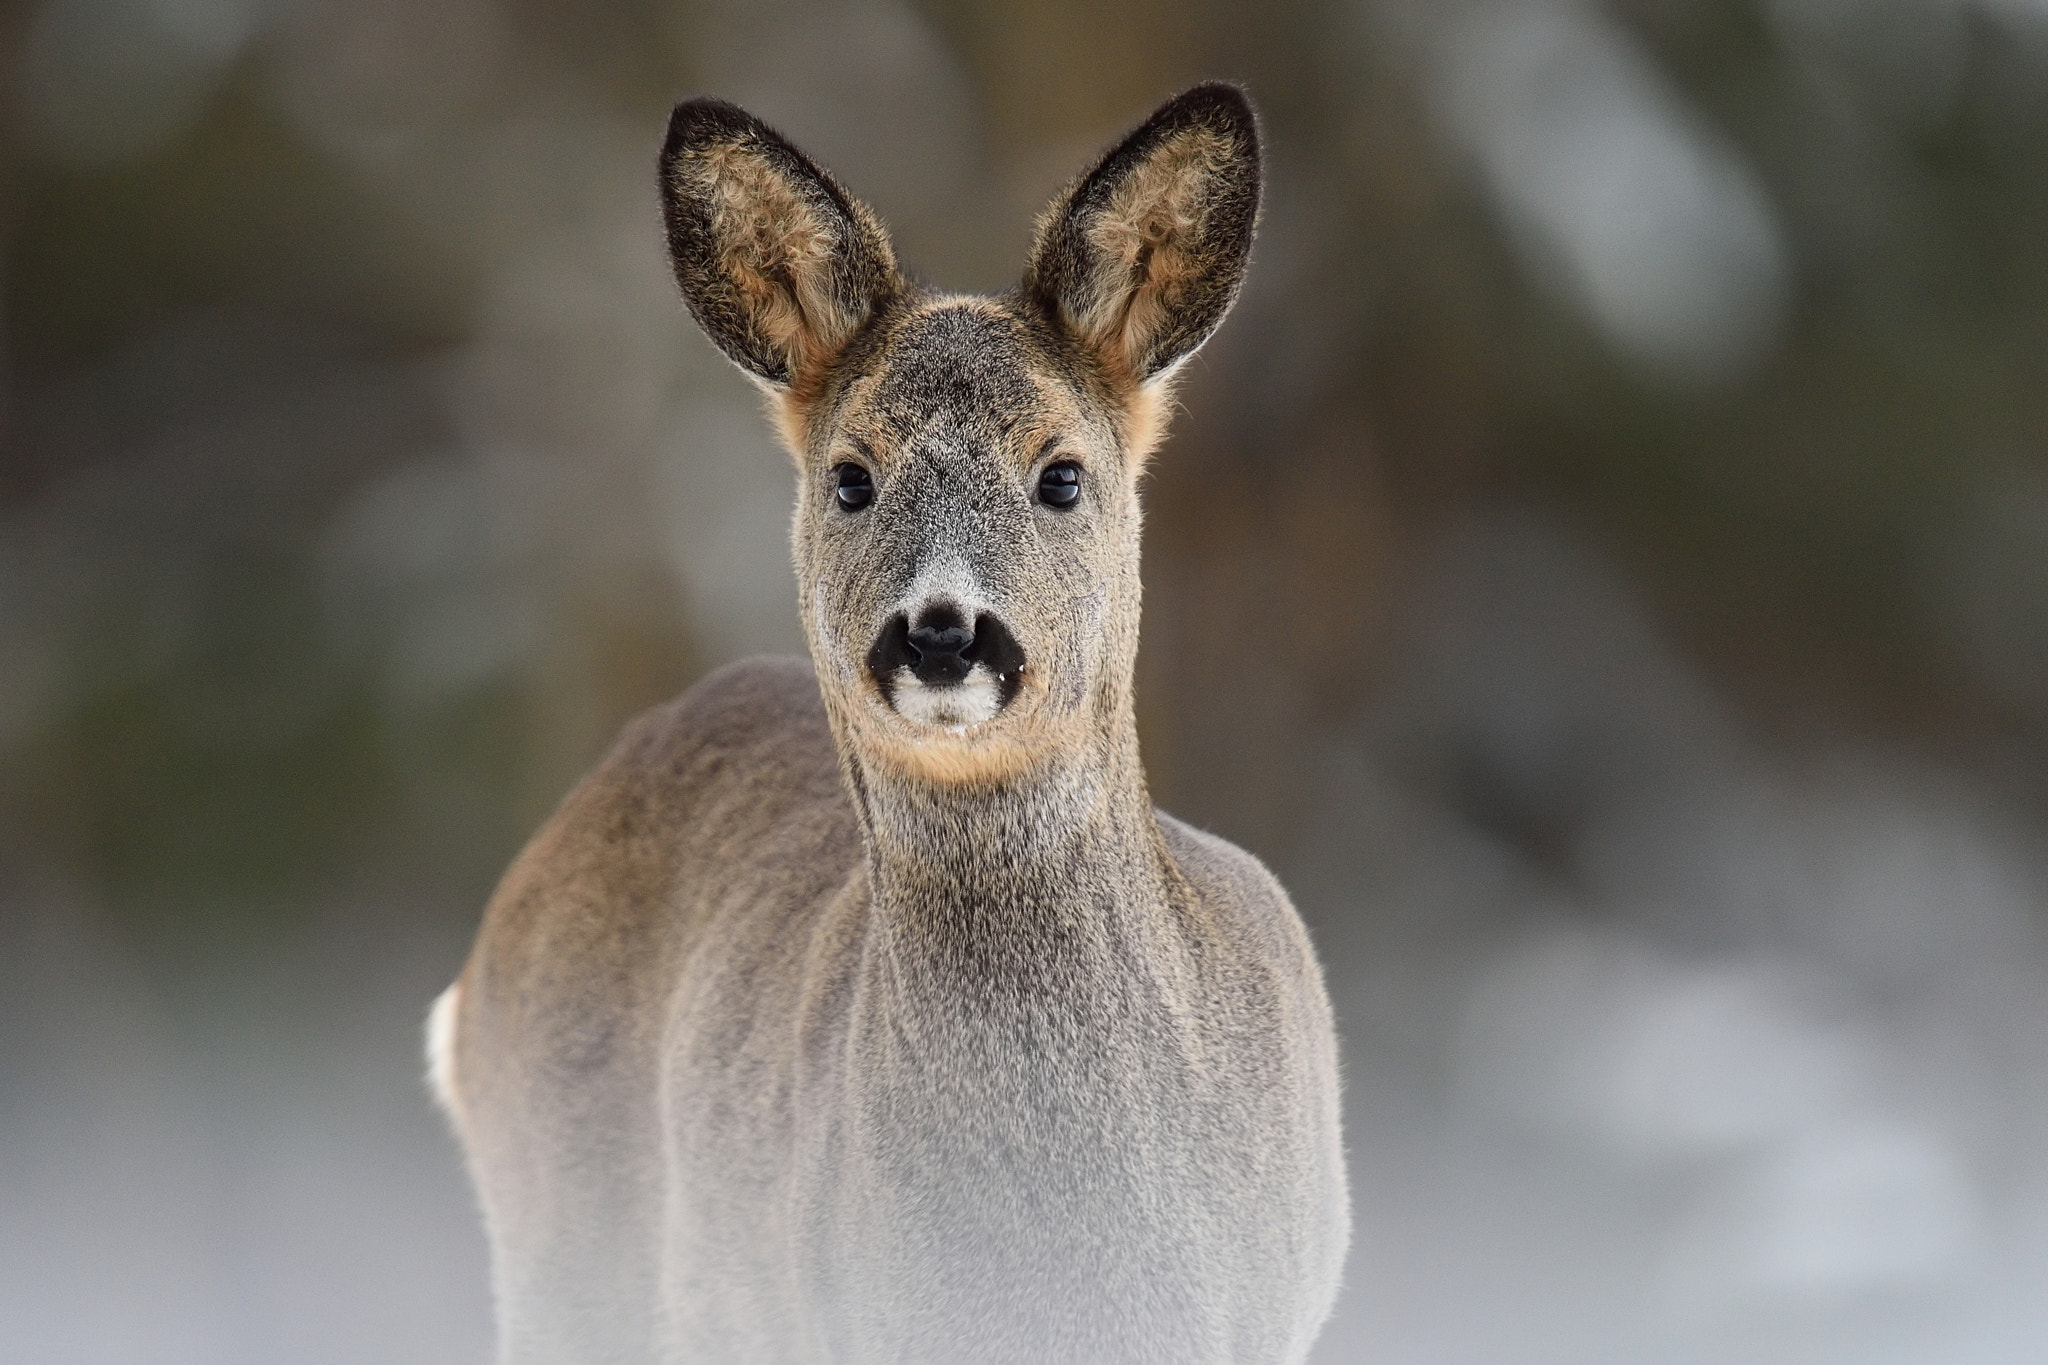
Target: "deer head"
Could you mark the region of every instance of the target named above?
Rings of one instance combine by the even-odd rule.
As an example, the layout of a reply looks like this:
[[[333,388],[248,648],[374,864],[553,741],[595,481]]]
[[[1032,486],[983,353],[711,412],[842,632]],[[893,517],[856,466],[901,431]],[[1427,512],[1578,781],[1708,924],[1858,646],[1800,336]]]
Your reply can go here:
[[[1260,147],[1254,111],[1236,88],[1208,83],[1169,101],[1054,201],[1041,220],[1021,284],[997,298],[945,294],[907,280],[877,217],[789,142],[743,110],[713,99],[691,100],[674,111],[660,169],[673,269],[692,313],[711,339],[762,388],[798,471],[793,543],[804,625],[834,732],[854,759],[924,783],[989,785],[1014,780],[1062,756],[1098,754],[1132,732],[1130,690],[1139,623],[1140,476],[1162,430],[1174,375],[1224,318],[1243,278],[1260,200]]]

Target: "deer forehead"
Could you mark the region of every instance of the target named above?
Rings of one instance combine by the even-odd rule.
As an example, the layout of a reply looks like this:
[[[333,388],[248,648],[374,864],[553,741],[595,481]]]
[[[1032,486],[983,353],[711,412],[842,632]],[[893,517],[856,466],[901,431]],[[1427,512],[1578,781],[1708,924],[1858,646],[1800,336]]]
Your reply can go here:
[[[920,306],[877,334],[872,350],[855,362],[833,422],[836,437],[857,441],[884,465],[916,458],[974,457],[989,453],[1026,464],[1044,454],[1046,441],[1106,434],[1110,425],[1078,362],[1035,334],[1034,328],[995,300],[953,298]]]

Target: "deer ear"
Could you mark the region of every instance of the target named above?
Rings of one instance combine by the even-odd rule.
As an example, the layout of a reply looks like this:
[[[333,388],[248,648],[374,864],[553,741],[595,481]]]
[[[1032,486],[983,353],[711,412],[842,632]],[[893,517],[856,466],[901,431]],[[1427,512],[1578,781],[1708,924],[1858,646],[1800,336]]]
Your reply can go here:
[[[1025,291],[1114,369],[1141,384],[1165,377],[1203,343],[1227,313],[1242,282],[1256,225],[1261,189],[1260,146],[1256,116],[1246,96],[1234,86],[1208,82],[1167,102],[1049,208],[1041,219]]]
[[[758,380],[778,390],[796,386],[834,356],[901,282],[889,242],[873,212],[850,196],[831,176],[757,118],[724,101],[699,97],[674,109],[660,163],[662,200],[672,264],[685,301],[697,322],[728,357]]]

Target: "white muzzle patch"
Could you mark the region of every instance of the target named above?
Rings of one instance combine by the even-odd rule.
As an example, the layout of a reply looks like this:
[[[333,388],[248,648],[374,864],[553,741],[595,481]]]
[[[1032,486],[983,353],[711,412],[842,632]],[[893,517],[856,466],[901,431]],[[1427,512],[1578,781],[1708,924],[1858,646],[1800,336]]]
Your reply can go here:
[[[1001,707],[1001,694],[997,679],[985,665],[977,663],[970,668],[967,677],[958,684],[927,684],[919,680],[910,668],[898,668],[891,676],[891,701],[897,712],[912,721],[944,728],[957,733],[990,720]]]

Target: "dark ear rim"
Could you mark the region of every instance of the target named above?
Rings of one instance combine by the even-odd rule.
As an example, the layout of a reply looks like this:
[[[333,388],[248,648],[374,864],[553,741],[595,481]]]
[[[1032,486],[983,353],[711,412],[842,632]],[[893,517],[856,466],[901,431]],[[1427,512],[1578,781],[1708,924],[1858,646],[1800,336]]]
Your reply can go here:
[[[825,168],[814,161],[774,128],[740,106],[708,94],[680,101],[672,110],[660,159],[660,167],[667,172],[685,152],[745,141],[754,142],[766,156],[795,178],[815,182],[826,192],[845,219],[854,219],[854,200]],[[672,196],[668,179],[663,180],[665,208]]]
[[[1204,310],[1208,315],[1150,354],[1137,378],[1144,383],[1184,361],[1207,340],[1237,299],[1256,232],[1263,195],[1263,141],[1258,111],[1242,88],[1226,81],[1202,82],[1165,101],[1147,119],[1112,148],[1046,212],[1025,282],[1025,292],[1056,322],[1061,320],[1061,294],[1082,285],[1079,275],[1093,253],[1084,235],[1087,216],[1103,208],[1125,178],[1165,142],[1191,128],[1207,127],[1228,137],[1237,149],[1230,166],[1239,179],[1231,187],[1236,203],[1225,203],[1218,254],[1229,262],[1227,287]]]
[[[842,287],[840,302],[852,311],[863,309],[884,292],[896,271],[893,255],[873,216],[825,169],[764,121],[737,105],[710,95],[683,100],[673,108],[658,163],[660,196],[671,266],[687,307],[703,331],[735,364],[769,385],[785,389],[793,380],[788,358],[740,316],[719,310],[710,284],[715,280],[718,245],[702,202],[677,193],[677,165],[685,156],[725,145],[748,144],[816,208],[824,209],[839,238],[837,250],[846,265],[838,282],[868,296],[854,299]]]

